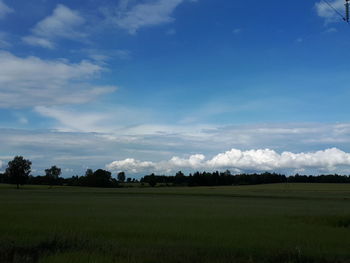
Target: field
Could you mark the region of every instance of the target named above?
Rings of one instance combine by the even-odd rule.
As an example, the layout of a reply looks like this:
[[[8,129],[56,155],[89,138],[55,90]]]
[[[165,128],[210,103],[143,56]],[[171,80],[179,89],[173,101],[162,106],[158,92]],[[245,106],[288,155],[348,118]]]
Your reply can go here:
[[[79,263],[140,262],[144,263],[235,262],[318,262],[350,262],[350,185],[310,184],[278,184],[274,185],[217,187],[179,188],[172,187],[109,189],[58,187],[25,186],[17,191],[14,186],[4,185],[0,186],[0,262],[30,262],[49,263],[68,262]]]

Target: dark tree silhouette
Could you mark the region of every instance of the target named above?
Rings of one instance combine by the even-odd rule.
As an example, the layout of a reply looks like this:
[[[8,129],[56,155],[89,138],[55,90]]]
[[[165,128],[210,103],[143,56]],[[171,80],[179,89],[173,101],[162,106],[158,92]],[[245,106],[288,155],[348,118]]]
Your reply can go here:
[[[23,185],[26,181],[31,171],[31,161],[25,159],[21,156],[16,156],[12,161],[8,162],[8,166],[6,170],[6,174],[9,178],[10,183],[15,184],[17,185],[17,189],[19,189],[19,185]]]
[[[125,172],[119,172],[117,176],[118,181],[120,182],[124,182],[126,177],[125,174]]]
[[[45,170],[46,177],[50,186],[58,182],[59,178],[59,177],[61,174],[61,168],[55,167],[57,166],[53,166],[50,168]]]
[[[96,187],[112,187],[117,186],[117,184],[116,180],[112,178],[111,173],[111,172],[101,169],[99,169],[92,173],[89,172],[83,179],[81,183],[81,185],[85,186]]]
[[[186,182],[184,181],[186,180],[185,175],[181,172],[183,171],[178,171],[175,176],[175,183],[176,185],[180,185]]]
[[[177,185],[200,186],[205,186],[228,185],[246,185],[261,184],[280,183],[284,183],[287,179],[285,175],[273,173],[251,174],[242,174],[232,175],[229,171],[221,172],[216,171],[211,173],[209,172],[196,172],[192,175],[186,176],[180,171],[174,176],[154,175],[155,174],[148,175],[141,178],[141,182],[152,184],[159,183],[169,185]]]
[[[157,179],[154,173],[153,173],[150,175],[145,177],[145,182],[147,182],[151,187],[155,187],[157,183]]]

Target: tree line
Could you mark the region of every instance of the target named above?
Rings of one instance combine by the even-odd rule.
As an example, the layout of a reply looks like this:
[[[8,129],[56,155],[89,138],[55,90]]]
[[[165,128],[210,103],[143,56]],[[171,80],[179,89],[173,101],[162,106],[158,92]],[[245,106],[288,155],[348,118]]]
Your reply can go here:
[[[287,176],[283,174],[266,172],[264,173],[252,173],[232,174],[228,169],[224,172],[199,172],[191,173],[187,176],[181,171],[177,172],[174,176],[156,175],[154,173],[142,177],[140,181],[130,178],[126,178],[125,172],[118,172],[117,178],[113,178],[111,172],[101,169],[94,171],[91,169],[87,169],[85,175],[81,176],[74,176],[67,178],[60,177],[61,173],[61,167],[53,166],[45,170],[45,175],[41,176],[34,176],[30,175],[32,162],[25,159],[21,156],[16,156],[13,160],[9,161],[5,173],[0,174],[0,183],[14,184],[18,187],[23,184],[40,185],[47,185],[50,187],[57,185],[115,188],[123,186],[125,182],[132,183],[141,183],[141,185],[147,184],[153,187],[157,185],[166,186],[216,186],[239,185],[251,185],[281,183],[350,183],[350,176],[334,174],[326,175],[301,175],[297,174],[293,176]]]
[[[262,173],[250,173],[232,174],[228,169],[224,172],[196,172],[187,176],[180,171],[173,176],[156,175],[154,174],[148,175],[141,178],[141,182],[147,183],[153,186],[158,184],[167,185],[190,186],[217,186],[240,185],[255,185],[262,184],[285,183],[350,183],[350,176],[334,174],[326,175],[301,175],[297,174],[292,176],[287,176],[283,174],[266,172]]]
[[[80,186],[93,187],[119,187],[120,183],[129,182],[135,182],[135,179],[127,178],[127,180],[124,172],[118,172],[117,179],[113,178],[111,172],[101,169],[94,171],[91,169],[87,169],[85,175],[81,176],[74,176],[67,178],[60,177],[61,173],[61,167],[53,166],[45,170],[45,175],[41,176],[34,176],[30,175],[32,162],[29,160],[25,159],[21,156],[17,156],[9,162],[4,174],[0,174],[0,183],[15,184],[18,189],[20,185],[28,184],[33,185],[47,185],[51,187],[55,185]]]

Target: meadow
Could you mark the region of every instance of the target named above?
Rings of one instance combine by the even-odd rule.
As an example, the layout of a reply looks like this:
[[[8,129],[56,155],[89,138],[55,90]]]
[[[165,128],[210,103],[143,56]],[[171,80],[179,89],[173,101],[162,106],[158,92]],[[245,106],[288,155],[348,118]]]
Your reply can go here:
[[[69,187],[25,186],[18,190],[12,185],[0,185],[0,262],[59,263],[63,262],[82,263],[136,262],[147,263],[232,262],[289,262],[341,263],[350,262],[350,185],[342,184],[275,184],[271,185],[215,187],[158,187],[105,189],[97,188]]]

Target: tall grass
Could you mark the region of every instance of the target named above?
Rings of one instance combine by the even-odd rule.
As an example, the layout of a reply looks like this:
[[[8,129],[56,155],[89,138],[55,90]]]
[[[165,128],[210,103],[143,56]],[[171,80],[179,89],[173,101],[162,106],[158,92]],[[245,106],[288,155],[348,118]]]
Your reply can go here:
[[[350,185],[343,185],[282,184],[278,185],[230,187],[109,189],[58,187],[52,189],[27,186],[19,191],[9,186],[0,186],[0,262],[46,262],[128,262],[164,262],[168,263],[183,262],[301,262],[350,262]]]

